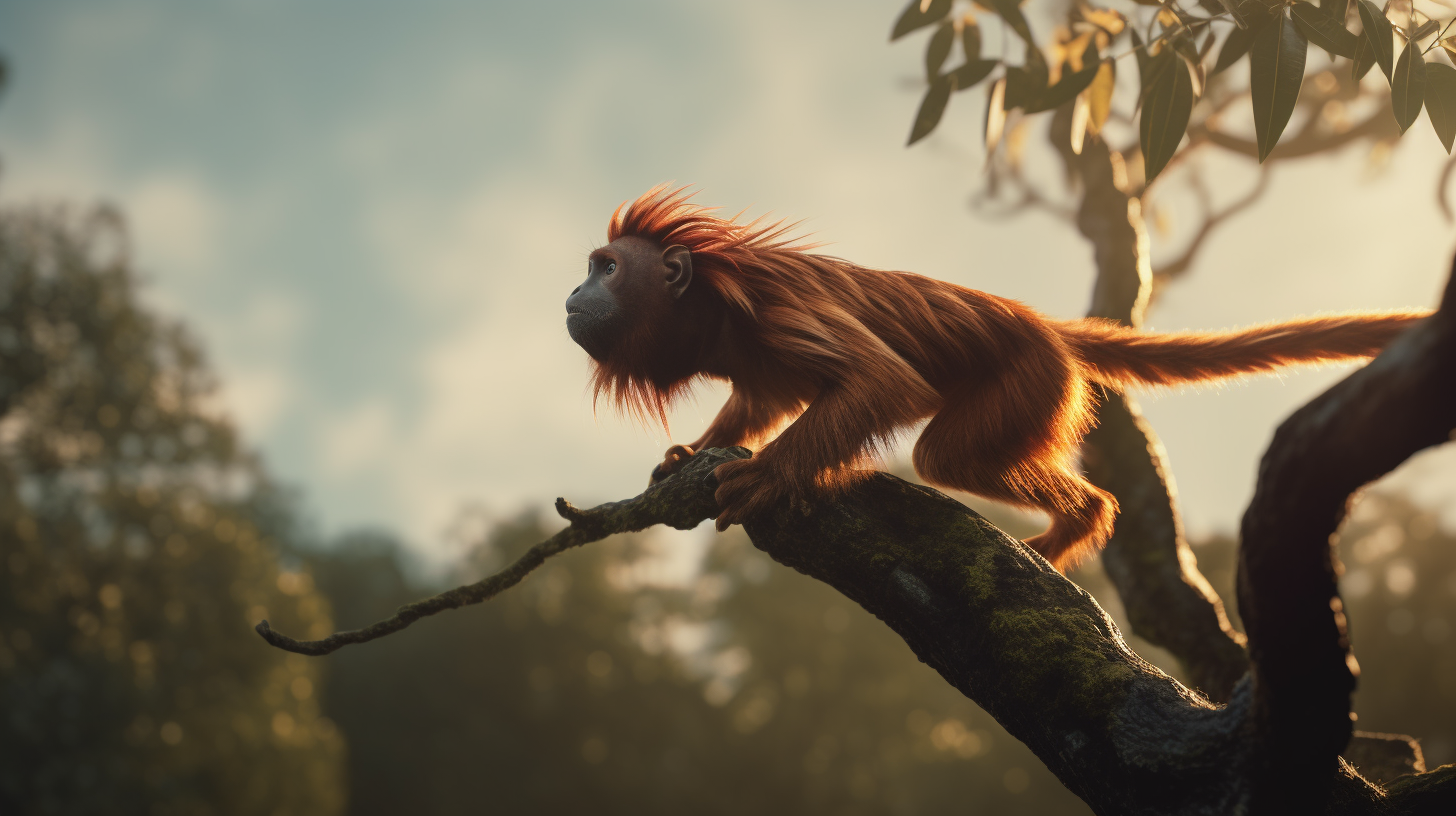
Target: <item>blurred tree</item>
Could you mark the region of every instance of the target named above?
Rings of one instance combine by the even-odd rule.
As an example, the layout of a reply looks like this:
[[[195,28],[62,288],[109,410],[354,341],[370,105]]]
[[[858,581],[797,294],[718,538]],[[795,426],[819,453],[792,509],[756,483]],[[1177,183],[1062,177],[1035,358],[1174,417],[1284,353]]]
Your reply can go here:
[[[1364,496],[1341,535],[1340,554],[1347,568],[1340,587],[1350,611],[1352,639],[1357,643],[1362,667],[1360,685],[1356,693],[1361,729],[1418,734],[1422,739],[1428,768],[1456,762],[1456,614],[1456,534],[1440,525],[1436,514],[1398,496],[1375,493]]]
[[[329,610],[304,573],[279,569],[278,539],[291,533],[290,513],[212,404],[212,383],[196,345],[179,326],[156,319],[138,304],[122,224],[112,211],[33,207],[0,209],[0,812],[9,814],[92,813],[328,814],[341,811],[343,744],[333,725],[318,714],[318,664],[268,648],[248,629],[252,621],[267,616],[316,633],[330,630]]]
[[[901,638],[828,586],[774,564],[736,531],[715,538],[703,571],[685,587],[659,581],[650,539],[619,537],[551,560],[521,585],[481,608],[443,615],[416,625],[409,634],[334,653],[322,703],[350,744],[350,800],[354,814],[449,813],[487,806],[501,812],[870,814],[999,813],[1013,807],[1039,813],[1086,813],[1088,808],[1056,781],[1030,751],[914,657]],[[360,534],[308,559],[344,626],[367,624],[431,589],[411,584],[400,565],[398,545],[382,534]],[[546,536],[538,519],[530,515],[497,526],[473,558],[472,572],[487,572]]]

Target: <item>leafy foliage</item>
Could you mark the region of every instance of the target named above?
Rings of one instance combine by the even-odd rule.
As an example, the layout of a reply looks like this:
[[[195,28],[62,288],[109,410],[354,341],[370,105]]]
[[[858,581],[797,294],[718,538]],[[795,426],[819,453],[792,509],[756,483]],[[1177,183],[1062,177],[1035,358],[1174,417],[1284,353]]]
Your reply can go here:
[[[1391,84],[1391,109],[1403,133],[1426,107],[1440,136],[1456,103],[1443,59],[1456,48],[1456,37],[1445,37],[1452,21],[1442,23],[1415,9],[1412,0],[1396,0],[1383,8],[1368,0],[1326,0],[1318,6],[1303,0],[1273,0],[1266,4],[1240,4],[1235,12],[1211,0],[1201,0],[1190,10],[1177,0],[1142,3],[1129,14],[1079,1],[1047,43],[1039,45],[1017,0],[982,0],[966,3],[915,1],[904,10],[892,33],[893,40],[922,27],[936,26],[925,55],[929,84],[913,124],[910,144],[926,137],[939,125],[952,93],[991,79],[993,101],[985,119],[988,148],[995,149],[1009,113],[1032,114],[1069,105],[1086,110],[1108,110],[1113,83],[1095,81],[1105,75],[1095,63],[1111,67],[1116,59],[1134,53],[1140,65],[1155,64],[1157,71],[1142,70],[1134,109],[1140,112],[1140,141],[1149,183],[1171,162],[1189,125],[1191,111],[1204,94],[1205,81],[1249,57],[1251,100],[1258,160],[1265,161],[1278,144],[1296,108],[1305,76],[1307,47],[1312,43],[1337,60],[1349,60],[1356,80],[1378,65]],[[1005,49],[998,57],[985,55],[976,8],[987,12],[1026,49],[1019,60]],[[1077,153],[1087,132],[1095,135],[1103,122],[1078,113],[1068,138]],[[947,72],[943,69],[952,56],[958,31],[965,62]],[[1346,27],[1352,18],[1361,21],[1358,34]],[[1221,36],[1217,59],[1208,59]],[[1173,54],[1185,64],[1174,70]],[[1399,65],[1394,43],[1401,40]],[[1441,77],[1428,85],[1427,74]]]
[[[81,216],[62,210],[0,210],[0,812],[11,813],[335,813],[342,808],[342,740],[318,707],[319,665],[269,648],[251,634],[250,622],[263,615],[320,635],[331,629],[327,607],[303,573],[279,570],[276,541],[288,531],[289,517],[227,424],[207,410],[211,382],[196,346],[180,328],[158,321],[138,306],[119,222],[105,210]]]

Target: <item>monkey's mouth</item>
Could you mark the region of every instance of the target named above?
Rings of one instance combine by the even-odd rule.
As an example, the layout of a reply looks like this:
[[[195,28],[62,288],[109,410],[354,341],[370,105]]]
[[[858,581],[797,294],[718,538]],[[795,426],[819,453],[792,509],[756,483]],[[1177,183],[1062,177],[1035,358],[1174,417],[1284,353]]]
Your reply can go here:
[[[593,313],[579,307],[573,306],[567,308],[567,314],[566,321],[569,332],[574,325],[580,327],[590,325],[596,323],[598,319]]]

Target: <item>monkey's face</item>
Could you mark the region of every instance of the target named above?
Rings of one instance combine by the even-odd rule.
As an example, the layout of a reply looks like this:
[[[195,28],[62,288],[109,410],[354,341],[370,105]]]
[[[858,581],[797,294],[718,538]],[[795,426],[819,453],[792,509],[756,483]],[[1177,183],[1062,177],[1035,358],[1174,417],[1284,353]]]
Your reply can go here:
[[[624,335],[627,324],[618,290],[624,288],[620,283],[628,273],[619,259],[603,253],[595,253],[589,258],[587,280],[573,291],[566,302],[568,332],[571,338],[596,360],[605,361]]]
[[[568,333],[590,356],[600,362],[606,362],[634,330],[647,331],[672,318],[673,304],[687,288],[692,276],[690,253],[681,246],[663,247],[646,239],[628,235],[589,255],[586,281],[575,289],[566,301]]]

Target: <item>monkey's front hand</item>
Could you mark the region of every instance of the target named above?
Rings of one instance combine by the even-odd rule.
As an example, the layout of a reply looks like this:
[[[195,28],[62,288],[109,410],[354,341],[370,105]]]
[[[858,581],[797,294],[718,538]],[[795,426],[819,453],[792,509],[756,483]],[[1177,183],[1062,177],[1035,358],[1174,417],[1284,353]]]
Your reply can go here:
[[[714,496],[721,510],[715,522],[717,530],[723,531],[733,524],[738,524],[768,509],[781,500],[789,493],[784,483],[762,459],[754,458],[727,462],[717,467],[713,473],[720,483]]]
[[[655,467],[650,476],[649,485],[658,483],[675,474],[695,455],[694,448],[683,445],[673,445],[666,452],[663,462]]]

